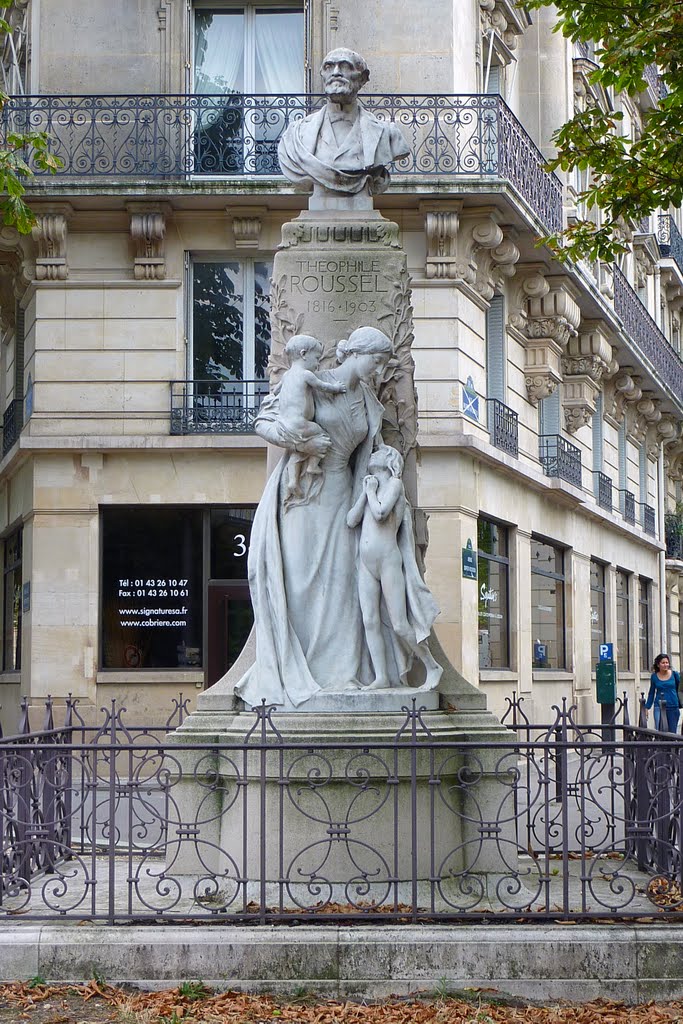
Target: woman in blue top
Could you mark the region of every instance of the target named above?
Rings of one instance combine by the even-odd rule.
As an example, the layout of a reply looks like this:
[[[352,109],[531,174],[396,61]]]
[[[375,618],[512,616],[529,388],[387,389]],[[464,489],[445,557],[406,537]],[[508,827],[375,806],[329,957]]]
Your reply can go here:
[[[655,658],[649,691],[645,708],[650,709],[654,705],[654,720],[656,729],[660,728],[661,711],[660,704],[661,699],[666,702],[667,731],[675,733],[677,730],[680,712],[680,705],[678,687],[680,681],[678,673],[671,669],[670,660],[668,654],[662,653]]]

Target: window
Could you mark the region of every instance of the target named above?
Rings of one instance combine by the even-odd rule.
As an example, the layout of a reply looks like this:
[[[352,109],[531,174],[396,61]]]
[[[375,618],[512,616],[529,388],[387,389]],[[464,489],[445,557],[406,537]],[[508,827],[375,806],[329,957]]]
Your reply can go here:
[[[592,664],[595,665],[599,659],[599,645],[605,643],[606,639],[605,632],[606,612],[606,576],[605,565],[595,560],[591,560],[590,567],[590,596],[591,618],[591,652]]]
[[[101,642],[100,665],[107,669],[141,669],[198,666],[202,665],[202,512],[199,508],[144,507],[113,507],[102,510]]]
[[[566,665],[565,622],[565,578],[563,549],[547,541],[532,536],[531,547],[531,583],[533,668],[565,669]]]
[[[190,332],[189,373],[192,379],[193,428],[217,431],[247,428],[264,394],[268,393],[267,368],[271,339],[269,285],[273,263],[254,260],[224,262],[210,261],[192,263],[191,286],[192,299]]]
[[[108,507],[101,510],[101,542],[102,546],[100,666],[105,669],[141,670],[148,669],[203,669],[208,686],[221,677],[237,659],[254,622],[247,578],[247,558],[255,507],[135,507]]]
[[[616,658],[619,668],[631,672],[630,625],[630,574],[622,570],[617,570],[615,579],[616,591]]]
[[[197,124],[194,137],[195,173],[279,173],[276,154],[277,142],[285,126],[285,117],[279,97],[283,94],[302,94],[304,90],[304,15],[301,6],[267,4],[267,0],[259,4],[196,4],[194,14],[194,92],[203,97],[196,109]]]
[[[479,591],[478,616],[479,667],[483,669],[490,668],[508,668],[510,663],[509,580],[508,533],[506,528],[488,519],[480,518],[478,522],[478,569]]]
[[[639,633],[640,667],[641,672],[650,671],[652,660],[650,649],[651,617],[650,604],[651,582],[641,577],[639,581]]]
[[[18,671],[21,667],[22,613],[22,550],[23,534],[21,528],[5,539],[4,544],[4,583],[3,652],[2,668],[6,672]]]

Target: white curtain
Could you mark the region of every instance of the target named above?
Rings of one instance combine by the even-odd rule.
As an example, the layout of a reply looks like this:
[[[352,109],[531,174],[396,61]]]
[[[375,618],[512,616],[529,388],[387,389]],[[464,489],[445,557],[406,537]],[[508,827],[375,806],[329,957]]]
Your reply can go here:
[[[195,92],[202,94],[224,94],[232,92],[242,93],[244,89],[243,77],[244,73],[244,16],[241,12],[221,13],[208,13],[197,10],[195,14]]]
[[[304,91],[303,16],[300,12],[289,12],[269,13],[260,11],[255,18],[255,64],[256,68],[255,83],[255,91],[273,94],[301,93]]]

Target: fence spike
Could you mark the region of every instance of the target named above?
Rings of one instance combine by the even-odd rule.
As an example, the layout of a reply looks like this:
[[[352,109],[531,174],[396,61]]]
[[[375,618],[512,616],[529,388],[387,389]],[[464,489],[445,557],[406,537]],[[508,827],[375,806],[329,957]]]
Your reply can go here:
[[[30,735],[30,729],[28,699],[24,694],[21,699],[19,726],[19,734],[24,735]]]
[[[43,726],[43,731],[48,732],[54,730],[53,705],[51,694],[48,694],[45,703],[46,708]]]

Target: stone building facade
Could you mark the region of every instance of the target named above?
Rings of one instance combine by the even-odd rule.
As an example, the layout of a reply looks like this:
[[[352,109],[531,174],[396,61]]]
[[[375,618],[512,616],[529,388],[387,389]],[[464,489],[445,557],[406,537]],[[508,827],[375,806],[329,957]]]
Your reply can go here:
[[[427,579],[442,608],[436,632],[456,668],[485,689],[494,712],[517,690],[537,721],[565,696],[577,703],[584,719],[596,719],[594,667],[600,643],[614,643],[621,690],[634,698],[646,684],[654,654],[667,649],[681,665],[679,580],[683,571],[678,509],[683,462],[680,310],[683,305],[683,246],[677,210],[623,228],[632,249],[619,266],[560,265],[537,240],[576,216],[580,179],[561,180],[544,169],[552,132],[582,103],[607,101],[587,81],[594,55],[555,34],[552,12],[525,15],[511,0],[431,0],[407,10],[399,0],[187,0],[121,0],[116,4],[19,0],[12,9],[13,44],[4,49],[4,78],[13,96],[4,114],[9,125],[47,130],[64,166],[27,184],[36,223],[30,236],[0,230],[0,398],[4,412],[0,469],[0,538],[3,544],[1,719],[5,731],[15,728],[22,693],[38,706],[46,695],[79,697],[83,711],[120,698],[137,719],[159,719],[178,690],[192,696],[221,675],[238,654],[251,622],[245,563],[251,522],[266,476],[266,449],[251,427],[267,382],[270,270],[282,228],[308,201],[278,173],[275,145],[285,123],[309,109],[322,55],[338,44],[362,51],[372,71],[365,104],[399,124],[412,149],[375,205],[399,225],[411,276],[419,428],[418,497],[428,519]],[[656,71],[636,102],[615,95],[631,132],[660,92]],[[330,292],[309,301],[333,304],[334,267]],[[358,292],[343,301],[365,302],[359,267]]]

